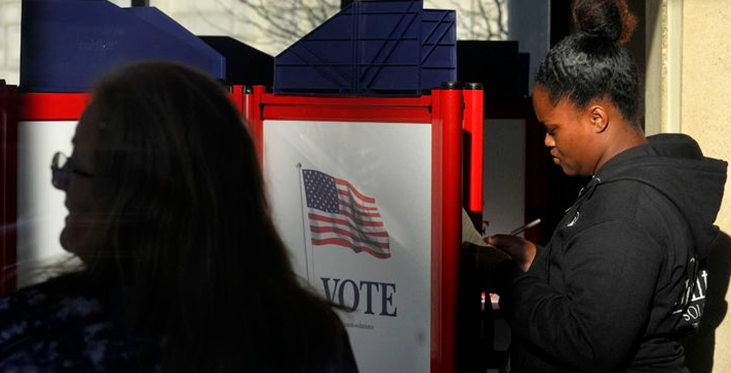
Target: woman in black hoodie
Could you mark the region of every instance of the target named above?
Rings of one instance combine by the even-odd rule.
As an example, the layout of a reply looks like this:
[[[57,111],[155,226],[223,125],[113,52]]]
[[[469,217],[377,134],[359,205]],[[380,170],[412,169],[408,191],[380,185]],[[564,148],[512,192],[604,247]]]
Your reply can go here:
[[[501,297],[500,304],[514,333],[511,367],[513,372],[687,372],[679,338],[698,324],[706,288],[704,262],[709,246],[720,234],[714,223],[721,202],[726,176],[726,162],[705,158],[696,142],[686,135],[668,134],[645,137],[641,125],[640,81],[636,65],[623,45],[631,36],[635,22],[624,0],[576,0],[573,13],[580,32],[568,37],[551,49],[539,68],[533,100],[538,119],[546,128],[545,142],[556,164],[568,175],[592,176],[591,180],[568,211],[545,249],[516,237],[499,235],[488,238],[487,242],[506,251],[514,260],[501,262],[490,276],[491,285]]]

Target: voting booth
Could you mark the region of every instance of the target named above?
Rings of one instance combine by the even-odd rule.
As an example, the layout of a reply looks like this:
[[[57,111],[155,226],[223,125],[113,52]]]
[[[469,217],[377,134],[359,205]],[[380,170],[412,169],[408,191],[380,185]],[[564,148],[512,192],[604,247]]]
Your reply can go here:
[[[463,207],[472,217],[482,216],[482,181],[483,97],[480,85],[456,83],[456,38],[454,11],[424,10],[421,1],[356,2],[274,58],[274,87],[229,84],[231,100],[245,118],[256,141],[274,219],[301,279],[329,300],[346,308],[338,312],[348,332],[361,373],[394,371],[446,373],[455,372],[457,354],[458,284]],[[90,97],[88,90],[93,78],[112,67],[143,59],[158,58],[186,62],[224,81],[230,68],[225,57],[155,9],[123,9],[103,1],[69,1],[27,0],[23,5],[21,88],[0,87],[0,112],[12,114],[3,116],[2,171],[2,293],[39,281],[32,270],[65,256],[57,240],[66,216],[63,193],[51,186],[50,160],[55,151],[71,154],[74,128]],[[91,33],[100,36],[86,41],[77,39]],[[175,41],[164,50],[154,46]]]
[[[243,110],[257,141],[274,218],[300,276],[327,299],[350,310],[339,313],[347,327],[360,371],[453,372],[456,366],[457,293],[461,240],[461,210],[463,203],[472,216],[482,216],[482,92],[479,86],[464,88],[456,81],[456,36],[454,11],[423,9],[422,1],[394,1],[386,2],[356,2],[276,56],[273,94],[258,85],[245,90]],[[463,175],[468,181],[463,189]]]
[[[479,90],[464,90],[458,84],[446,84],[427,95],[411,98],[323,97],[270,94],[259,86],[244,95],[246,116],[260,145],[261,159],[275,221],[286,244],[290,249],[298,273],[328,299],[352,310],[340,314],[348,330],[360,369],[365,373],[396,369],[407,372],[451,372],[454,366],[458,263],[461,239],[462,173],[462,140],[465,123],[482,122],[482,118],[465,118],[465,114],[483,113],[472,105],[482,105]],[[476,152],[480,144],[472,144]]]

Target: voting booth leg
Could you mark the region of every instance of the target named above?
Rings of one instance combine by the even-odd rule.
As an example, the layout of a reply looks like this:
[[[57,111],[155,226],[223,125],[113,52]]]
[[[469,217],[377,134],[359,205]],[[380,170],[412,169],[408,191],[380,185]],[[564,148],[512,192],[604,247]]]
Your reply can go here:
[[[463,205],[474,225],[478,230],[482,230],[483,210],[483,169],[484,115],[484,93],[481,83],[466,83],[464,89],[463,157]]]
[[[461,203],[462,181],[462,143],[463,93],[460,85],[450,82],[442,85],[442,89],[438,91],[440,109],[439,113],[441,128],[443,145],[441,162],[442,182],[441,216],[442,220],[441,255],[434,256],[441,259],[441,300],[442,310],[441,314],[442,322],[441,338],[443,357],[440,371],[445,372],[455,371],[456,365],[456,324],[457,316],[456,311],[459,267],[459,251],[461,247]]]

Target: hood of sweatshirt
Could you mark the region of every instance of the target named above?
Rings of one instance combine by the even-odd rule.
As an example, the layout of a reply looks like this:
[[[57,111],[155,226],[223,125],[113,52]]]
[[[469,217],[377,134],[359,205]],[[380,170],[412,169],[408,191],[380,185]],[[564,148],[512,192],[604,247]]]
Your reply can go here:
[[[705,157],[696,141],[684,134],[660,134],[647,137],[649,143],[629,149],[617,155],[604,164],[595,176],[596,182],[590,182],[587,188],[592,188],[599,184],[604,184],[622,180],[635,180],[646,184],[656,189],[671,201],[683,215],[691,230],[698,256],[705,257],[712,243],[719,235],[719,229],[714,224],[723,197],[726,178],[727,162]],[[588,189],[584,194],[591,194]]]

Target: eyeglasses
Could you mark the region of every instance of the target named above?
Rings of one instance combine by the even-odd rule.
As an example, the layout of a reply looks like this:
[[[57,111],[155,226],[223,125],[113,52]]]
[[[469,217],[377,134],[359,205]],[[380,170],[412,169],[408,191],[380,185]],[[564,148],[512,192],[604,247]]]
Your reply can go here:
[[[88,172],[82,171],[76,168],[74,157],[69,157],[59,151],[53,155],[51,164],[52,176],[52,184],[59,189],[65,189],[68,185],[72,173],[84,177],[93,177],[94,175]]]

